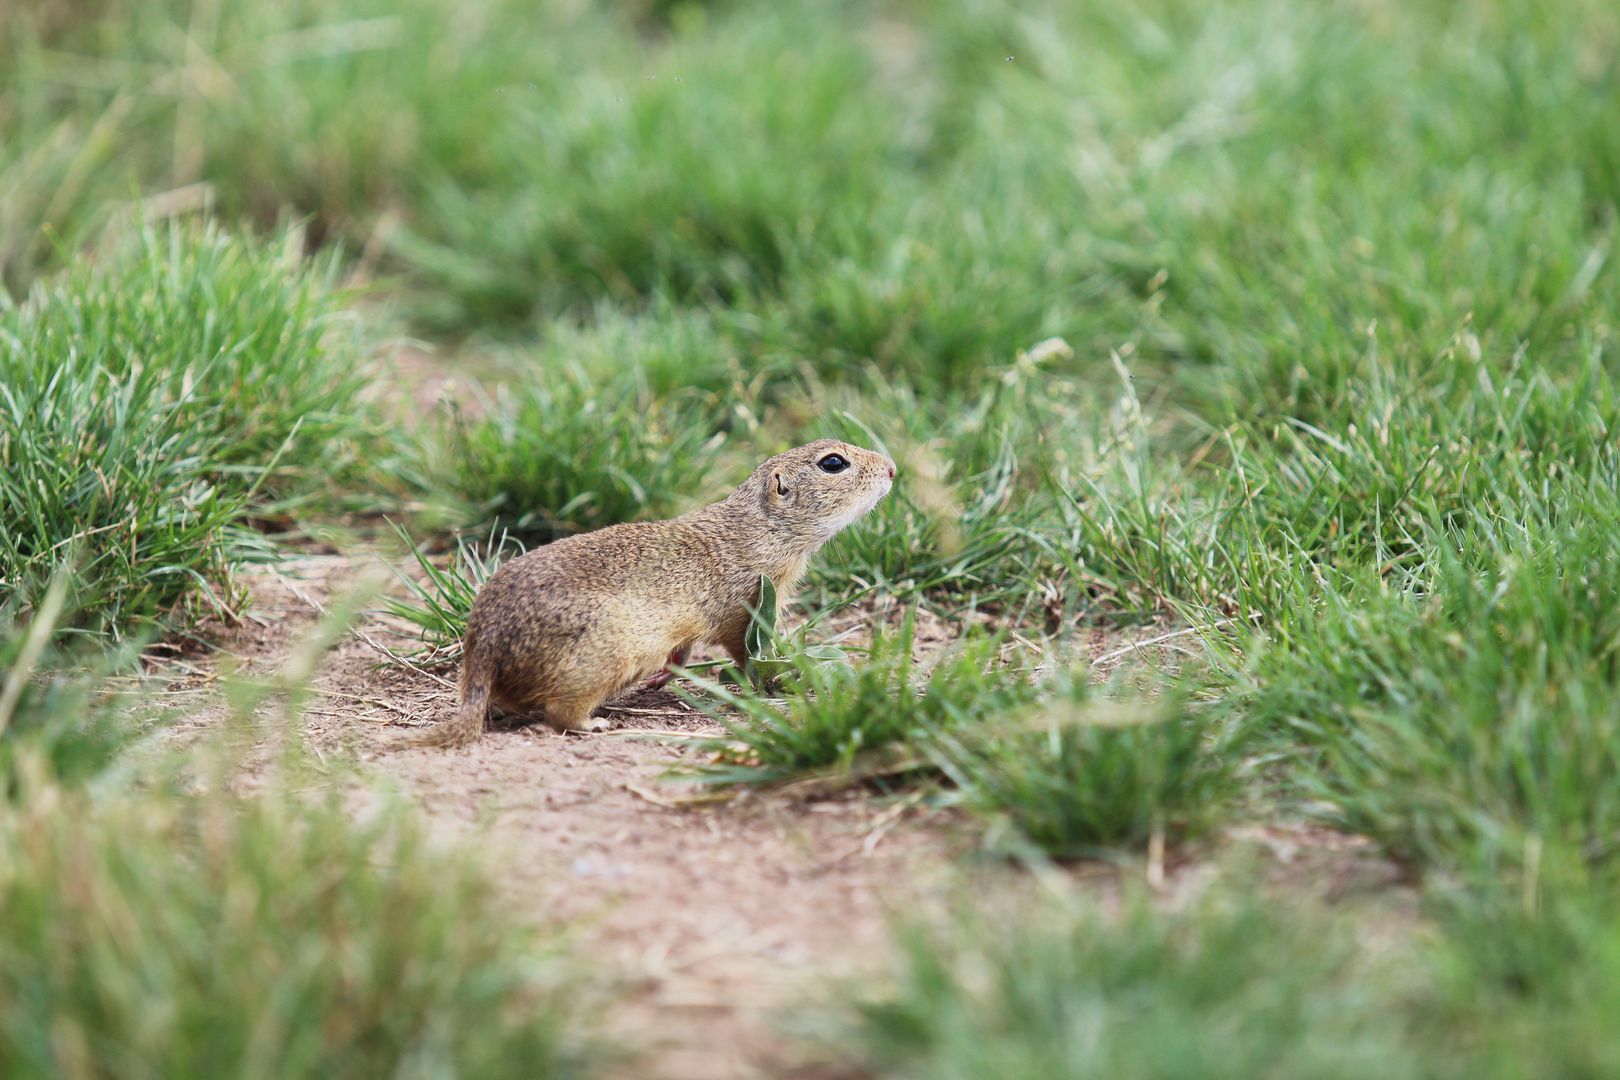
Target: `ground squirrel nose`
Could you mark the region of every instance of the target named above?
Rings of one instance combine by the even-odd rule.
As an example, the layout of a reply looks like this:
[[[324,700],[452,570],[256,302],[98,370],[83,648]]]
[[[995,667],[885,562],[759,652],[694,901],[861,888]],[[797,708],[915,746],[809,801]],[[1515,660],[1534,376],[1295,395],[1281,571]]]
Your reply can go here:
[[[894,464],[890,464],[887,469],[888,476],[891,480],[894,479],[896,472]]]

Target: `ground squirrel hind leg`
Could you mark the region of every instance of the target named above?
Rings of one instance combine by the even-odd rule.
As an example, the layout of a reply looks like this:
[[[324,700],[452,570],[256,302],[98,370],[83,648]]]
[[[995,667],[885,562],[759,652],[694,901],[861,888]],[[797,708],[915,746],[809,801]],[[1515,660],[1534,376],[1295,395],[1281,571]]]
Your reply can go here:
[[[599,701],[579,698],[573,698],[568,700],[547,702],[544,712],[545,721],[559,732],[578,732],[583,733],[599,731],[605,728],[610,722],[604,718],[593,717],[592,712]]]

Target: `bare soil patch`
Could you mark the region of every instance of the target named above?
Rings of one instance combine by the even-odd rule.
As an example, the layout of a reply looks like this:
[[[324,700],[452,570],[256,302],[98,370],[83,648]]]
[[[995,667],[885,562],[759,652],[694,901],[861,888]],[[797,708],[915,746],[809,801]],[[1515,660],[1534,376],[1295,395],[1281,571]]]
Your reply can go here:
[[[449,845],[476,845],[513,899],[514,917],[571,925],[578,936],[574,952],[613,989],[612,1006],[599,1019],[611,1038],[648,1051],[626,1074],[665,1077],[737,1077],[777,1075],[813,1066],[813,1055],[782,1035],[775,1022],[776,1010],[881,965],[890,915],[946,902],[957,859],[976,844],[954,815],[858,793],[813,802],[746,796],[712,804],[682,805],[696,790],[664,775],[691,753],[689,736],[720,730],[667,691],[633,693],[610,703],[611,729],[593,736],[559,735],[542,726],[492,731],[472,747],[455,750],[409,748],[410,737],[454,712],[454,689],[400,667],[380,667],[377,649],[351,635],[326,655],[314,679],[303,737],[318,753],[353,752],[369,776],[397,789],[420,808],[435,838]],[[221,660],[264,672],[277,670],[320,623],[320,613],[375,560],[318,555],[249,576],[254,618],[219,632],[219,652],[191,665],[198,692]],[[405,647],[408,640],[382,616],[360,626],[378,645]],[[225,713],[219,705],[193,713],[176,734],[194,733]],[[939,635],[919,634],[920,647]]]

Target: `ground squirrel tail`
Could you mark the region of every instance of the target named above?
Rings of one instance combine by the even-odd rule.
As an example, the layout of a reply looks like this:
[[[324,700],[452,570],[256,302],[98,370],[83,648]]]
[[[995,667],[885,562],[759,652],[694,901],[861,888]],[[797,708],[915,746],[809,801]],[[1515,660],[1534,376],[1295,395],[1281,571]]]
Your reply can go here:
[[[456,715],[449,720],[439,724],[426,734],[414,740],[411,745],[427,747],[452,747],[468,744],[483,734],[490,701],[490,692],[494,674],[494,665],[487,657],[464,652],[460,681],[461,701]]]

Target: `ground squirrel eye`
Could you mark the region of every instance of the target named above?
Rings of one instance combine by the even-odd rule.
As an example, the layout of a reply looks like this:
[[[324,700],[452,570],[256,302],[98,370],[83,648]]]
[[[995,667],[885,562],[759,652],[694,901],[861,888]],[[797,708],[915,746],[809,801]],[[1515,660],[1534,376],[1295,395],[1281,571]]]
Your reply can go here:
[[[825,456],[817,461],[817,465],[823,472],[834,474],[845,470],[850,467],[849,461],[839,454],[833,453]]]

